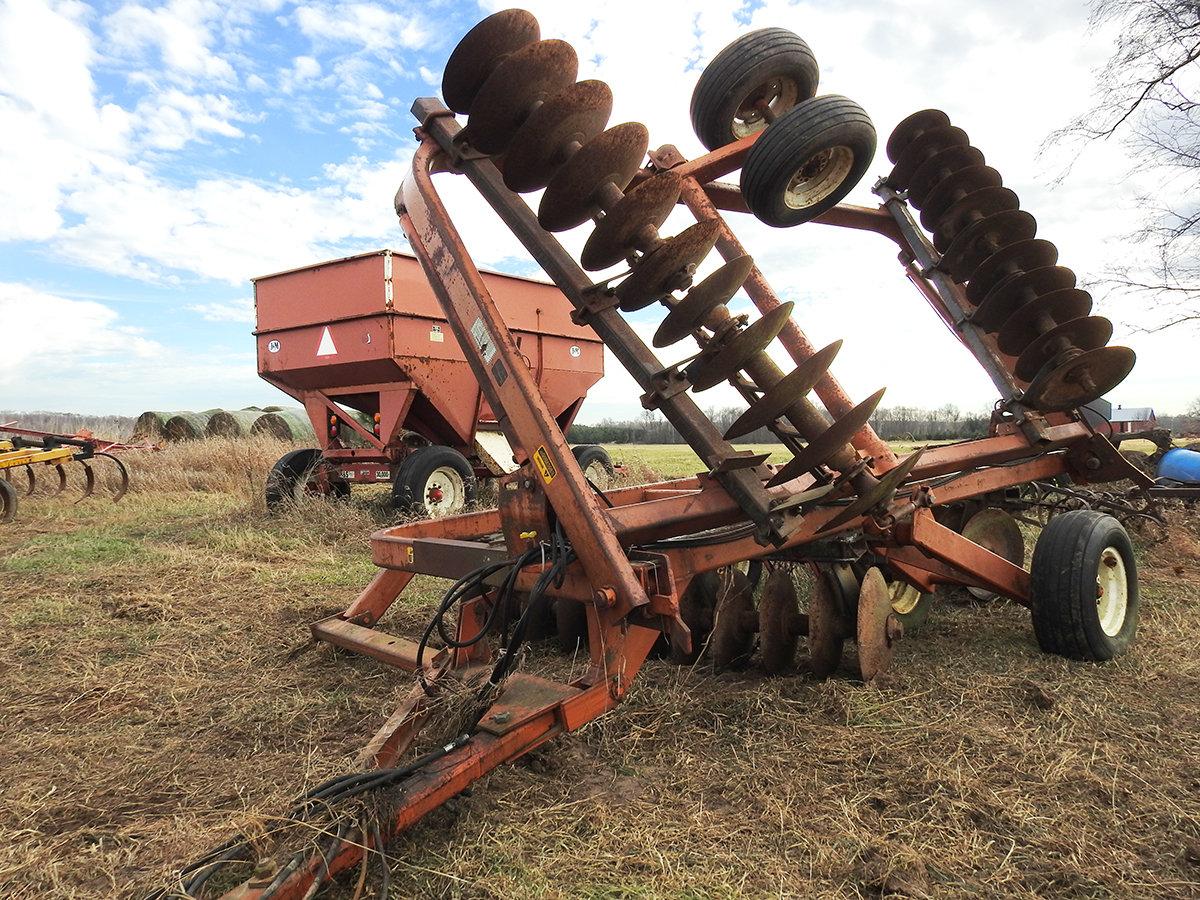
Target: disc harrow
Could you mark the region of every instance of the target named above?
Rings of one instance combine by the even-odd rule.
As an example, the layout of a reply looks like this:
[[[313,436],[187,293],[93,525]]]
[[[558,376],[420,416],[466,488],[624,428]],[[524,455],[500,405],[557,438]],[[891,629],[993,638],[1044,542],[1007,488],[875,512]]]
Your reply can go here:
[[[318,820],[319,846],[257,864],[254,876],[227,897],[305,898],[490,771],[620,704],[652,652],[684,664],[833,677],[846,657],[854,676],[868,684],[884,677],[905,637],[921,626],[941,585],[1005,597],[1034,609],[1033,627],[1044,650],[1101,661],[1125,651],[1136,628],[1136,561],[1121,557],[1131,582],[1124,620],[1083,642],[1061,632],[1061,621],[1093,622],[1098,603],[1088,572],[1072,589],[1047,593],[1045,567],[1127,552],[1118,523],[1061,516],[1028,572],[1013,533],[1020,486],[1067,476],[1083,483],[1142,477],[1075,408],[1113,380],[1111,334],[1016,197],[945,113],[927,109],[905,120],[886,143],[894,172],[875,185],[879,209],[843,204],[875,153],[875,131],[862,107],[836,94],[816,96],[817,66],[806,43],[780,28],[752,32],[734,41],[700,77],[690,114],[709,153],[690,161],[669,144],[650,151],[649,130],[637,121],[609,125],[612,93],[602,81],[577,81],[577,54],[521,10],[506,10],[476,24],[450,55],[442,95],[414,102],[419,146],[395,202],[399,222],[510,445],[518,468],[500,481],[498,508],[390,527],[370,538],[379,573],[347,610],[313,624],[313,637],[417,675],[417,685],[360,757],[363,770],[332,779],[298,800],[289,819]],[[855,404],[829,372],[842,342],[812,346],[721,214],[749,212],[773,228],[812,222],[882,235],[897,246],[908,277],[988,372],[1001,395],[986,438],[895,456],[868,425],[884,389]],[[695,452],[703,469],[693,478],[601,490],[589,482],[437,193],[434,172],[467,178],[572,304],[576,323],[589,325],[638,383],[643,407],[661,412]],[[418,642],[382,633],[379,621],[417,573],[453,581]],[[519,670],[529,641],[549,633],[587,665],[586,673],[563,685]],[[213,872],[258,853],[257,843],[239,836],[181,870],[178,882],[152,896],[199,896]],[[723,435],[700,410],[694,395],[723,383],[733,386],[748,407]],[[693,338],[692,354],[664,366],[628,315],[659,304],[666,312],[649,342],[660,350]],[[419,728],[448,696],[464,703],[429,754],[413,757]],[[781,465],[729,442],[765,426],[793,455]],[[591,223],[578,261],[554,235]],[[678,205],[697,220],[673,235],[661,232]],[[729,305],[740,291],[751,297],[758,316],[734,314]],[[795,365],[786,373],[768,351],[778,340]],[[545,187],[535,213],[519,195]],[[381,789],[387,802],[346,802]],[[738,185],[716,180],[741,169]],[[707,270],[714,249],[723,263]]]
[[[97,478],[91,463],[101,458],[116,471],[116,483],[111,485],[113,502],[119,502],[129,489],[129,475],[124,463],[111,453],[97,449],[97,442],[89,439],[47,435],[35,440],[18,434],[8,439],[0,439],[0,523],[11,522],[16,516],[19,496],[32,497],[40,493],[55,496],[64,492],[68,485],[67,464],[74,463],[82,467],[83,485],[77,503],[94,494]],[[48,489],[39,492],[37,471],[53,471],[53,478]],[[23,491],[16,486],[24,481]]]
[[[1074,272],[1057,265],[1058,251],[1051,242],[1036,237],[1038,224],[1031,214],[1020,209],[1017,194],[1002,186],[998,172],[983,165],[983,154],[970,145],[966,132],[950,124],[949,116],[938,110],[922,110],[901,121],[887,142],[887,153],[894,166],[884,183],[895,192],[906,192],[909,204],[920,211],[921,224],[931,232],[937,267],[966,289],[962,296],[971,307],[970,321],[993,338],[1008,370],[1020,385],[1023,404],[1042,412],[1062,412],[1088,404],[1115,388],[1131,371],[1136,357],[1130,348],[1109,345],[1113,327],[1106,318],[1091,315],[1091,295],[1075,286]]]

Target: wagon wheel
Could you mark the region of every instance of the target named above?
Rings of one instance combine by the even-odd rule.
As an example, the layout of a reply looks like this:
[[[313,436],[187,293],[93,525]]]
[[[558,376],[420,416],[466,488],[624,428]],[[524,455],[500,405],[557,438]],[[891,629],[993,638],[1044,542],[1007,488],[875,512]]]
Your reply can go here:
[[[316,448],[304,448],[288,452],[276,462],[266,482],[265,495],[268,510],[274,511],[294,504],[306,496],[312,497],[321,496],[333,499],[346,499],[351,490],[348,483],[334,474],[331,466],[323,461],[320,450]]]
[[[0,480],[0,525],[13,521],[16,515],[18,506],[18,493],[9,481],[5,478]]]

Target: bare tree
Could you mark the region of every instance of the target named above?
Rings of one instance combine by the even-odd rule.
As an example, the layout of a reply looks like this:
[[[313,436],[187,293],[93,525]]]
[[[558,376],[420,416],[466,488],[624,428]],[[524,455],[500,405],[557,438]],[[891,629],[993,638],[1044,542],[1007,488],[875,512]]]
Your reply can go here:
[[[1093,0],[1091,22],[1094,30],[1112,28],[1117,34],[1115,52],[1097,74],[1096,103],[1090,110],[1051,137],[1052,142],[1075,138],[1086,141],[1117,139],[1126,143],[1139,169],[1160,171],[1156,198],[1142,198],[1144,220],[1132,238],[1148,251],[1138,265],[1113,264],[1104,281],[1117,289],[1150,299],[1164,313],[1152,331],[1200,319],[1200,106],[1200,4],[1193,0]]]

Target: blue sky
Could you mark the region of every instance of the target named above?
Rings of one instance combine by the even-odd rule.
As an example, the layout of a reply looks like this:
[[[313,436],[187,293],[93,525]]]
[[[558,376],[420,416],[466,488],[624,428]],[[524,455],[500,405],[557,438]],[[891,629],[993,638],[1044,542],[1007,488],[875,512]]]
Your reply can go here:
[[[251,276],[383,246],[403,247],[390,203],[412,149],[411,99],[436,93],[445,59],[460,35],[499,3],[250,2],[82,3],[0,0],[0,204],[8,213],[0,222],[0,407],[133,414],[147,408],[200,408],[276,402],[281,398],[254,374]],[[898,2],[637,4],[564,4],[528,3],[541,20],[543,35],[569,39],[580,51],[580,76],[609,80],[617,99],[612,122],[637,118],[651,126],[652,146],[671,141],[687,154],[699,152],[686,115],[691,88],[701,67],[736,34],[767,25],[789,26],[810,41],[822,66],[822,91],[852,95],[872,114],[883,141],[896,122],[913,109],[939,105],[967,129],[1062,251],[1064,262],[1085,276],[1125,248],[1119,237],[1136,223],[1139,196],[1157,185],[1134,174],[1116,144],[1087,151],[1057,187],[1068,158],[1039,152],[1045,136],[1088,104],[1093,70],[1111,51],[1107,36],[1087,31],[1083,4],[1048,2],[1032,17],[1014,16],[1011,3]],[[995,398],[974,362],[953,343],[901,276],[889,245],[815,226],[782,232],[740,221],[734,225],[816,341],[849,338],[836,371],[855,395],[890,384],[889,403],[986,409]],[[1113,400],[1176,411],[1199,393],[1175,365],[1196,335],[1146,336],[1146,311],[1097,294],[1097,305],[1143,360]],[[515,242],[463,184],[449,183],[446,194],[478,262],[507,270],[530,271]],[[610,360],[610,375],[594,393],[582,420],[637,413],[635,388]],[[869,182],[889,168],[882,153],[852,200],[870,204]],[[719,389],[701,399],[706,406],[734,402]],[[908,348],[891,366],[878,361],[898,345]],[[574,250],[587,235],[583,228],[563,239]],[[647,310],[636,319],[651,325],[662,312]]]

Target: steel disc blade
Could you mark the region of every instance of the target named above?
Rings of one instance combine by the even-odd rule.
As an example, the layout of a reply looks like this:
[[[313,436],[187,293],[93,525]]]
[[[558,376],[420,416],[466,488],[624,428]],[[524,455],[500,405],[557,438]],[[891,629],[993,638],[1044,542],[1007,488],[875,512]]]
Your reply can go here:
[[[462,38],[449,57],[443,74],[442,93],[447,106],[456,113],[469,114],[474,98],[495,67],[507,56],[522,47],[535,42],[540,38],[540,28],[535,16],[521,9],[508,9],[496,13],[480,21]]]
[[[990,256],[977,266],[968,282],[966,289],[968,299],[977,306],[996,284],[1013,274],[1054,265],[1058,258],[1058,251],[1054,244],[1044,239],[1035,238],[1006,246]]]
[[[870,683],[887,669],[894,655],[894,644],[889,636],[888,619],[892,614],[891,596],[886,579],[877,567],[872,567],[865,573],[860,590],[857,619],[857,644],[860,672],[864,683]]]
[[[649,137],[646,127],[639,123],[623,123],[608,129],[588,142],[552,177],[540,202],[538,213],[539,224],[548,231],[558,232],[584,224],[599,208],[596,195],[601,187],[610,182],[623,191],[633,178],[647,152]]]
[[[764,351],[777,336],[790,318],[794,304],[790,300],[775,308],[732,337],[721,347],[712,354],[703,354],[686,367],[684,373],[692,383],[692,390],[698,392],[709,389],[729,379],[742,369],[758,354]]]
[[[1036,233],[1037,226],[1034,217],[1026,211],[1015,209],[996,213],[972,224],[961,231],[947,249],[940,266],[960,283],[966,282],[980,263],[1004,247],[1032,239]]]
[[[583,268],[590,271],[603,269],[622,261],[634,248],[634,242],[639,231],[648,227],[656,229],[663,224],[677,203],[682,187],[682,178],[675,173],[668,171],[648,179],[622,198],[599,222],[585,244],[580,259]]]
[[[971,321],[987,331],[996,332],[1016,310],[1040,295],[1076,286],[1076,276],[1070,269],[1059,266],[1047,266],[1042,268],[1018,272],[1003,279],[992,288],[971,316]]]
[[[896,163],[903,150],[915,139],[930,130],[950,126],[950,119],[946,113],[937,109],[924,109],[911,114],[898,123],[889,137],[886,146],[886,152],[889,162]]]
[[[902,190],[908,187],[913,176],[921,165],[938,153],[952,146],[968,146],[970,142],[965,131],[954,126],[929,129],[913,140],[905,147],[887,180],[896,190]]]
[[[769,574],[758,605],[759,626],[758,630],[762,667],[769,674],[780,674],[792,666],[800,632],[800,616],[795,582],[791,573],[786,569],[781,569]]]
[[[997,334],[997,345],[1001,352],[1013,356],[1018,356],[1045,332],[1067,321],[1089,315],[1092,305],[1090,293],[1077,288],[1068,288],[1042,295],[1021,307],[1009,317]],[[1052,323],[1049,328],[1044,327],[1043,323],[1048,318]]]
[[[921,212],[920,221],[926,230],[932,232],[941,216],[959,199],[982,188],[1002,186],[1002,177],[998,171],[986,165],[976,165],[954,172],[932,186],[924,196],[920,205]]]
[[[679,234],[665,240],[650,254],[640,259],[634,266],[631,274],[616,287],[615,292],[619,300],[620,309],[627,312],[639,310],[664,297],[672,291],[687,287],[696,268],[713,248],[720,230],[720,223],[716,221],[703,221],[689,227]]]
[[[826,571],[819,571],[814,579],[808,603],[808,629],[807,642],[811,669],[815,677],[822,679],[828,678],[836,670],[841,658],[843,643],[847,633],[846,624],[829,580],[834,574]]]
[[[1061,365],[1038,374],[1025,393],[1024,401],[1028,406],[1043,412],[1058,412],[1074,409],[1106,394],[1122,382],[1132,369],[1136,359],[1134,351],[1125,347],[1111,346],[1085,352]]]
[[[975,222],[999,213],[1019,210],[1019,200],[1014,191],[1003,187],[992,187],[978,190],[966,195],[954,203],[939,220],[934,232],[934,240],[935,248],[944,253],[958,235]]]
[[[1024,566],[1025,548],[1024,538],[1017,522],[1009,513],[997,508],[986,508],[972,515],[961,529],[962,536],[1000,556],[1017,566]],[[997,595],[989,589],[971,586],[967,588],[968,592],[978,599],[984,600],[993,598]]]
[[[823,532],[835,528],[869,512],[876,507],[889,502],[919,460],[924,451],[923,448],[913,452],[900,463],[883,475],[873,487],[858,498],[822,527],[819,531]]]
[[[701,326],[716,307],[728,302],[742,286],[754,265],[752,257],[744,255],[724,264],[691,289],[683,299],[673,306],[658,328],[653,339],[653,346],[657,348],[665,347],[677,342]]]
[[[1094,350],[1106,345],[1112,336],[1113,326],[1108,319],[1098,316],[1086,316],[1066,321],[1038,337],[1022,351],[1014,368],[1015,377],[1027,382],[1031,381],[1046,364],[1071,347],[1084,351]],[[1064,342],[1069,346],[1062,346]]]
[[[679,614],[681,620],[690,633],[691,648],[687,649],[677,643],[671,647],[671,659],[678,664],[690,664],[696,661],[711,632],[717,601],[719,578],[715,572],[706,572],[692,578],[679,600]]]
[[[806,395],[827,372],[841,346],[841,340],[837,340],[815,353],[794,370],[772,386],[733,423],[725,434],[726,439],[732,440],[778,420],[788,408]]]
[[[978,148],[969,145],[948,147],[931,157],[919,167],[912,177],[908,190],[908,201],[913,207],[921,208],[930,192],[946,178],[962,170],[984,165],[984,155]]]
[[[588,80],[571,85],[542,104],[525,120],[508,145],[503,162],[503,175],[506,186],[511,190],[522,193],[546,187],[559,167],[567,161],[572,143],[584,144],[603,131],[612,109],[612,95],[609,86],[602,81]]]
[[[815,439],[811,441],[785,465],[767,482],[768,487],[783,484],[820,465],[839,449],[847,445],[851,439],[868,421],[887,389],[883,388],[860,403],[835,422]]]
[[[745,668],[753,651],[755,615],[751,586],[746,576],[737,569],[730,569],[721,582],[710,641],[712,662],[716,670]]]
[[[466,137],[474,149],[492,155],[502,153],[538,103],[545,101],[575,82],[578,68],[577,58],[573,47],[564,41],[551,39],[524,46],[510,55],[499,64],[484,83],[474,100],[466,128]]]

